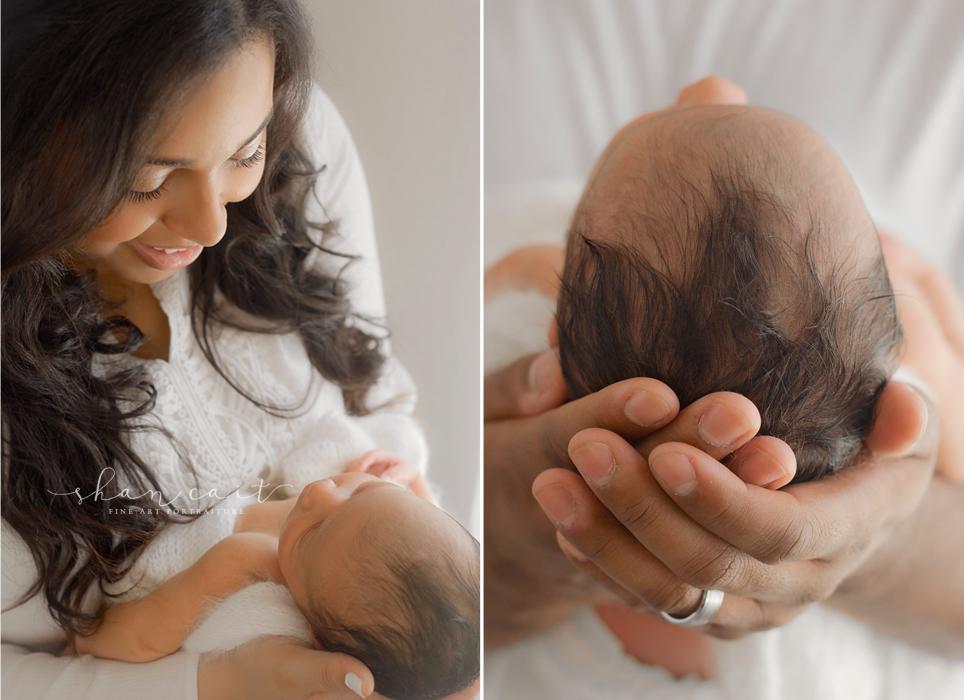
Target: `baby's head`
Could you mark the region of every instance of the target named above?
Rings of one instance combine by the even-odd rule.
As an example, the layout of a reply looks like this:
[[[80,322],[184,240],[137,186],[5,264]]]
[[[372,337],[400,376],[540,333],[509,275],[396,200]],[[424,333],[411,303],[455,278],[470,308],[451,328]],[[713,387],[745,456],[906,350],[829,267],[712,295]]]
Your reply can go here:
[[[282,530],[279,540],[279,565],[293,597],[310,622],[318,648],[349,654],[366,664],[375,678],[375,691],[395,700],[427,700],[443,697],[468,686],[479,677],[480,629],[480,574],[478,542],[448,514],[402,487],[367,474],[352,472],[306,485]]]
[[[798,482],[840,469],[860,451],[872,422],[874,402],[895,366],[901,335],[894,302],[875,227],[850,176],[829,145],[805,125],[785,115],[762,108],[716,105],[676,109],[632,123],[618,134],[595,166],[570,228],[557,315],[559,350],[569,392],[575,398],[630,377],[658,378],[676,392],[683,407],[709,393],[728,390],[746,396],[760,409],[761,433],[783,439],[796,452]]]

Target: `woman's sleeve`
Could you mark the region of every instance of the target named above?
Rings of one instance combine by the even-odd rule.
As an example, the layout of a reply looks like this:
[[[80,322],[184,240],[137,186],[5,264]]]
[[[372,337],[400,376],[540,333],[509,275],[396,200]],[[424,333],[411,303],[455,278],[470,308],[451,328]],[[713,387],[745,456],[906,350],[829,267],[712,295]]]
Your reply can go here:
[[[4,697],[20,700],[108,700],[134,698],[141,700],[197,700],[197,678],[198,654],[180,652],[150,663],[131,664],[88,656],[60,657],[26,648],[23,644],[48,649],[55,647],[62,634],[52,621],[43,602],[35,597],[19,605],[15,605],[34,579],[36,570],[32,557],[18,534],[4,522],[0,525],[0,549],[2,553],[2,607],[3,611],[2,682]]]
[[[139,700],[169,700],[174,699],[197,700],[197,678],[198,654],[180,652],[149,663],[133,664],[110,660],[97,659],[89,655],[78,657],[57,657],[47,653],[35,652],[13,644],[2,644],[2,686],[6,697],[23,700],[105,700],[135,698]]]
[[[355,260],[345,267],[342,277],[348,284],[353,311],[359,315],[383,323],[386,312],[380,266],[373,220],[372,206],[366,178],[356,146],[340,113],[327,95],[317,85],[313,91],[310,108],[304,131],[307,151],[315,166],[322,168],[317,180],[314,197],[309,200],[306,214],[310,222],[318,223],[334,223],[336,233],[325,240],[325,249],[354,256]],[[315,251],[306,264],[323,267],[328,273],[337,272],[347,261]]]
[[[317,181],[314,198],[309,201],[307,213],[310,222],[334,224],[335,233],[324,240],[325,249],[354,256],[350,261],[316,251],[306,262],[333,275],[343,266],[342,278],[346,281],[353,312],[358,316],[352,322],[371,334],[385,339],[383,346],[387,358],[381,378],[368,392],[366,403],[375,412],[356,421],[378,447],[395,452],[414,464],[424,473],[427,461],[427,450],[421,428],[412,416],[417,396],[415,384],[406,370],[392,354],[387,338],[386,309],[368,185],[358,152],[345,122],[330,98],[319,88],[315,86],[304,135],[308,153],[315,165],[322,168]]]

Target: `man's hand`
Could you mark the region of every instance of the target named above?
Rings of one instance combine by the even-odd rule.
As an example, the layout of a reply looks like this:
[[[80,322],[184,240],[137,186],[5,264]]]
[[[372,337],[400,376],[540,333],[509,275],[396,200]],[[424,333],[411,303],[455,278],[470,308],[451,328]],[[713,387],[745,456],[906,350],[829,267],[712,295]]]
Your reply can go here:
[[[891,236],[881,232],[881,239],[904,333],[904,349],[902,363],[911,368],[933,393],[938,406],[942,428],[937,470],[940,475],[955,481],[964,480],[964,364],[964,305],[954,284],[946,274],[915,251]]]
[[[634,607],[684,616],[695,609],[705,588],[726,591],[723,606],[704,631],[727,639],[785,624],[811,604],[826,599],[885,543],[916,508],[929,481],[937,436],[935,428],[921,435],[927,416],[915,391],[906,385],[892,384],[878,402],[879,426],[887,435],[871,436],[881,450],[902,452],[917,444],[915,453],[896,459],[871,454],[864,462],[831,477],[774,491],[747,484],[718,461],[729,449],[661,441],[662,435],[656,434],[636,447],[612,432],[596,429],[580,430],[569,443],[569,453],[580,474],[558,469],[543,472],[532,485],[538,500],[549,490],[553,495],[544,507],[557,526],[559,543],[575,566]]]
[[[489,645],[499,646],[532,634],[566,617],[575,607],[613,600],[607,590],[572,568],[557,545],[555,528],[542,512],[567,505],[567,491],[536,487],[532,484],[546,470],[586,485],[573,469],[566,449],[573,435],[590,426],[610,430],[631,440],[671,439],[703,449],[736,453],[739,469],[766,482],[792,477],[796,463],[786,444],[772,438],[753,438],[761,423],[758,411],[746,398],[732,393],[714,394],[699,400],[681,413],[676,395],[660,382],[645,378],[622,381],[597,393],[532,416],[555,402],[560,404],[565,394],[559,366],[552,351],[520,360],[508,368],[486,378],[485,405],[485,469],[486,547],[485,552],[486,638]],[[531,496],[536,488],[538,503]]]

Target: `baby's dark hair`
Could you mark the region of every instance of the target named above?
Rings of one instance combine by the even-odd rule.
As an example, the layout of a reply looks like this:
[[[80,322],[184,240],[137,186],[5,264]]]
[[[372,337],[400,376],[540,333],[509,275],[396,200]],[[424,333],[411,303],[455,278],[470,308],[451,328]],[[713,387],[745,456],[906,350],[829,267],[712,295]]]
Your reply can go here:
[[[645,211],[628,205],[606,221],[605,243],[592,216],[577,212],[570,233],[557,314],[560,357],[568,390],[573,399],[631,377],[651,377],[666,383],[677,395],[682,407],[711,392],[728,391],[744,395],[758,407],[763,422],[759,434],[779,437],[792,448],[798,461],[797,482],[838,471],[859,453],[873,422],[874,404],[894,367],[902,335],[882,253],[873,264],[853,262],[830,243],[834,222],[818,222],[814,214],[795,215],[779,198],[731,171],[724,175],[714,172],[708,192],[688,182],[673,187],[666,207],[649,200]]]
[[[364,624],[349,621],[345,614],[353,612],[351,606],[314,604],[306,613],[316,640],[326,651],[346,653],[362,661],[374,675],[375,691],[392,700],[433,700],[444,697],[470,686],[480,676],[480,573],[477,541],[466,532],[475,547],[475,557],[459,557],[444,549],[434,550],[432,543],[415,542],[393,537],[391,542],[381,541],[369,527],[358,539],[366,548],[366,556],[357,558],[363,571],[356,591],[364,590]]]

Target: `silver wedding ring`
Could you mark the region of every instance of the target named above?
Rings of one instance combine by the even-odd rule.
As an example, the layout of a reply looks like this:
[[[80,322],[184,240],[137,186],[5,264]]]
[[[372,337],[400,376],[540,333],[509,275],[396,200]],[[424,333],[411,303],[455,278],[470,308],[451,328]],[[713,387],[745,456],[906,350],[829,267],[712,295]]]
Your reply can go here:
[[[699,626],[708,623],[719,610],[723,602],[724,596],[724,592],[719,590],[704,590],[697,609],[692,613],[682,618],[673,616],[661,610],[661,614],[664,619],[672,624],[680,626]]]

